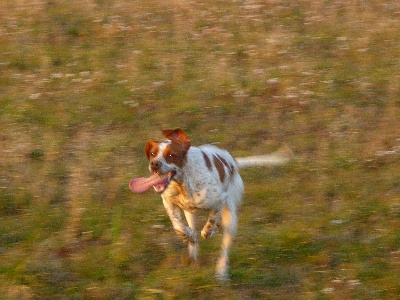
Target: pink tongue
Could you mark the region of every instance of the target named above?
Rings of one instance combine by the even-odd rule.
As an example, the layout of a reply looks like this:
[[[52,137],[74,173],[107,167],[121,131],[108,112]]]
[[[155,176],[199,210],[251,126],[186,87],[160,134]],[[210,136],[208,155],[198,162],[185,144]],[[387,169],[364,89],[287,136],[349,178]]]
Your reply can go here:
[[[130,181],[129,186],[130,190],[137,193],[142,193],[148,190],[153,186],[158,184],[164,182],[168,175],[162,175],[161,177],[157,174],[155,174],[148,178],[135,178]]]

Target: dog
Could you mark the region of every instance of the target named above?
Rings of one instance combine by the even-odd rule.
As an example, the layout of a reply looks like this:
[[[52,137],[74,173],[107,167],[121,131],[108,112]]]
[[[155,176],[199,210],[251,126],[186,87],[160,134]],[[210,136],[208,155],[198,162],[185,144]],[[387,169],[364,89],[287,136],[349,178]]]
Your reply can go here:
[[[200,211],[209,211],[208,219],[201,231],[201,237],[205,239],[210,237],[221,230],[222,234],[222,241],[220,253],[217,261],[215,273],[217,279],[221,281],[229,281],[229,253],[237,228],[237,212],[244,193],[244,183],[237,169],[244,167],[285,164],[288,160],[288,156],[282,154],[254,156],[234,159],[228,152],[213,145],[204,145],[197,147],[193,147],[189,138],[181,129],[171,129],[161,131],[167,140],[161,142],[152,140],[147,141],[145,148],[145,153],[149,161],[149,171],[154,174],[149,178],[137,178],[131,180],[129,187],[133,192],[142,193],[153,187],[156,193],[160,194],[166,211],[171,221],[174,230],[188,246],[188,256],[190,261],[197,261],[199,249],[198,237],[196,230],[196,214]],[[183,210],[187,223],[185,224],[181,215],[181,210]]]

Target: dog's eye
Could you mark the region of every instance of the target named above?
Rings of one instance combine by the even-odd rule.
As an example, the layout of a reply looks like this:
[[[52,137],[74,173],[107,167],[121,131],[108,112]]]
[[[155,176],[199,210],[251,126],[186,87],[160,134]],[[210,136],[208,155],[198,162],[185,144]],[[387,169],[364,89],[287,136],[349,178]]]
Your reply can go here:
[[[150,154],[152,157],[156,156],[156,153],[155,152],[151,152]]]
[[[166,157],[168,159],[173,159],[177,156],[173,153],[168,153]]]

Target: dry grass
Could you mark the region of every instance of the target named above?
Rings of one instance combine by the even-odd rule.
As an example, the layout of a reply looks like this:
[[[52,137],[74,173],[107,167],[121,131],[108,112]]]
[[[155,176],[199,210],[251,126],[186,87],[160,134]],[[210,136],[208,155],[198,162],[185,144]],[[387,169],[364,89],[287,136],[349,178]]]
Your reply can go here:
[[[400,131],[400,6],[394,1],[219,1],[212,3],[201,1],[59,1],[1,1],[0,6],[0,294],[7,299],[178,299],[182,298],[217,299],[393,299],[399,298],[400,198]],[[285,143],[296,153],[296,162],[284,167],[243,171],[246,193],[240,216],[239,232],[232,254],[232,282],[228,285],[218,285],[212,277],[214,261],[219,245],[219,237],[202,242],[200,266],[185,267],[181,261],[183,247],[173,233],[158,197],[151,194],[137,196],[128,191],[129,178],[147,173],[142,147],[148,138],[159,138],[159,129],[182,126],[190,135],[194,144],[217,143],[237,156],[272,152]]]

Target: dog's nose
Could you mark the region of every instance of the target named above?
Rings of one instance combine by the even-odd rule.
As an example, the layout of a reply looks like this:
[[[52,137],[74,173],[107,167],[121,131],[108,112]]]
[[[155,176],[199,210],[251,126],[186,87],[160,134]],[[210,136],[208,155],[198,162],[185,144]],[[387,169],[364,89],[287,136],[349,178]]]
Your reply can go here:
[[[150,164],[153,170],[157,170],[160,169],[161,165],[161,162],[156,160],[155,160],[150,163]]]

